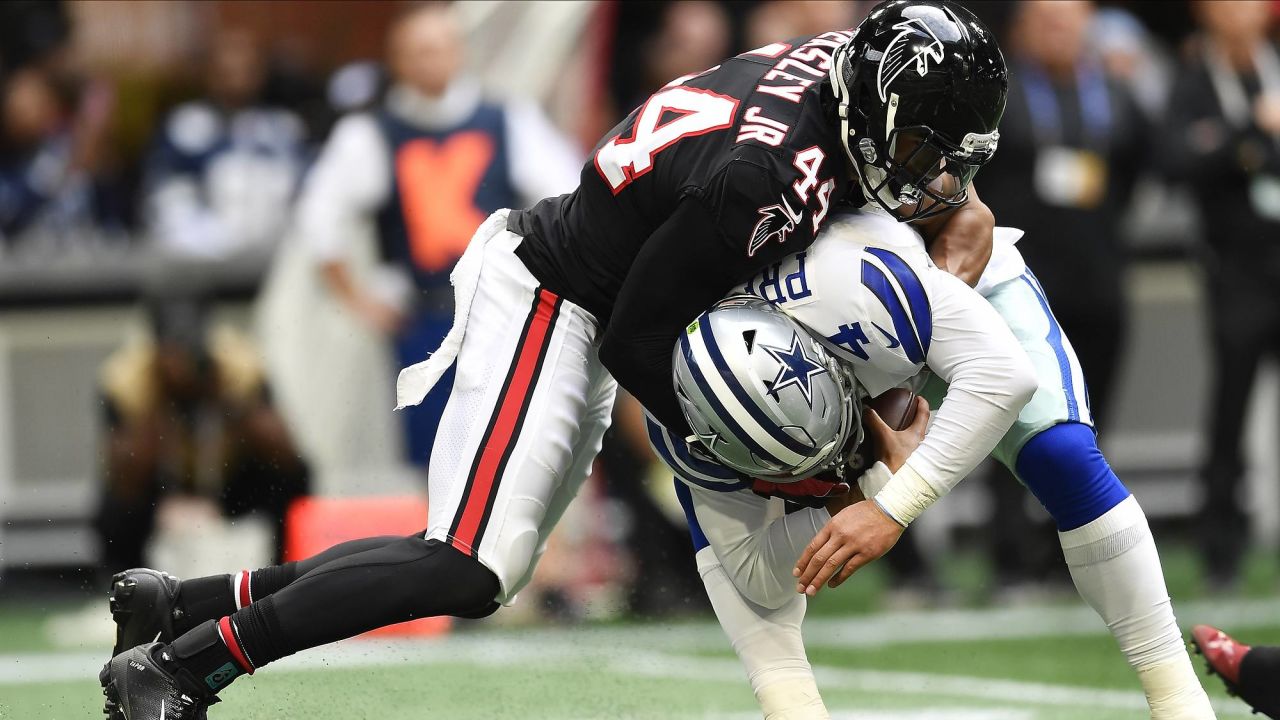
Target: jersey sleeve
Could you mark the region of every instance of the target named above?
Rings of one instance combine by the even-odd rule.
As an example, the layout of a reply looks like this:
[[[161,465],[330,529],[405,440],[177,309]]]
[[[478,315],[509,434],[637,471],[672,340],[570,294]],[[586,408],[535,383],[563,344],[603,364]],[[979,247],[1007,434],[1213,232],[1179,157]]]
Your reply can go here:
[[[874,397],[917,374],[924,365],[933,333],[930,299],[924,283],[929,265],[917,235],[894,221],[859,216],[835,221],[809,250],[791,256],[775,268],[768,268],[751,281],[747,290],[773,302],[823,340],[838,356],[852,363],[861,385]],[[893,249],[866,244],[873,239],[888,240],[897,239]]]
[[[1010,427],[1037,386],[1031,364],[1006,323],[982,296],[957,278],[929,264],[922,248],[912,249],[899,226],[860,216],[835,223],[809,252],[795,255],[773,272],[765,272],[754,280],[749,290],[776,303],[852,364],[858,381],[872,397],[906,381],[927,366],[950,386],[920,446],[907,458],[905,469],[929,487],[930,502],[945,494],[987,456]],[[874,236],[882,245],[864,244]]]
[[[720,231],[721,237],[735,256],[750,260],[753,267],[780,260],[785,256],[810,245],[814,237],[812,212],[788,190],[795,172],[785,168],[777,158],[756,148],[744,147],[726,165],[725,169],[713,178],[706,189],[694,192],[710,213]]]
[[[948,384],[947,393],[932,418],[923,442],[907,459],[905,464],[935,491],[935,498],[947,493],[985,458],[1009,429],[1037,387],[1034,370],[1011,330],[990,304],[964,282],[940,270],[931,270],[929,277],[932,311],[932,334],[926,365]]]
[[[710,213],[696,200],[686,198],[642,246],[621,287],[598,351],[600,360],[622,387],[630,392],[659,422],[683,438],[691,432],[676,401],[672,379],[672,352],[684,327],[751,273],[745,257],[729,251]]]

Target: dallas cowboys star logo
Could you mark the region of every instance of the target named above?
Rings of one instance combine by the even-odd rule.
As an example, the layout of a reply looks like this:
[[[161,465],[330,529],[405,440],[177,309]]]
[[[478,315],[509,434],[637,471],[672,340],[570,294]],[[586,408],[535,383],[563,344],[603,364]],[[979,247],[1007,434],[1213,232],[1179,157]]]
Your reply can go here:
[[[779,392],[784,388],[794,385],[800,390],[809,405],[812,406],[812,393],[811,382],[814,377],[826,372],[826,368],[808,356],[798,335],[793,334],[791,346],[785,349],[763,345],[759,346],[770,354],[779,364],[778,372],[771,385],[770,393],[777,401]]]
[[[718,443],[724,443],[725,441],[718,432],[713,429],[707,433],[695,432],[696,437],[709,449],[714,451]]]

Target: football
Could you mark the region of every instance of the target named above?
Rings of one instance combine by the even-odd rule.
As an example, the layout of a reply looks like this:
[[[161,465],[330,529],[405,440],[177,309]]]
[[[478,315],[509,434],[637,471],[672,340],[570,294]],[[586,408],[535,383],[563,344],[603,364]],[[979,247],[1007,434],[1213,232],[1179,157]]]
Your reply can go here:
[[[895,430],[902,430],[910,426],[916,416],[916,393],[906,388],[893,388],[868,401],[867,405],[874,410],[889,427]]]
[[[911,425],[916,415],[916,393],[906,388],[893,388],[866,402],[866,406],[874,410],[889,427],[895,430],[902,430]],[[874,437],[867,431],[863,440],[854,453],[849,456],[847,463],[848,468],[856,474],[873,464],[880,456]]]

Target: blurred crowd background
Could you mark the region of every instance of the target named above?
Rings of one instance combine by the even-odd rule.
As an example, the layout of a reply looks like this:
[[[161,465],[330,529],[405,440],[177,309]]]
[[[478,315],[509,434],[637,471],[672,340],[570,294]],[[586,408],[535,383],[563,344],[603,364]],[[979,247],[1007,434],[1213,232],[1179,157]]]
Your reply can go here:
[[[479,2],[415,5],[393,2],[10,2],[0,7],[0,596],[7,599],[100,591],[106,573],[142,563],[193,575],[264,563],[318,541],[302,534],[413,531],[377,525],[422,493],[439,392],[421,410],[391,414],[395,371],[434,348],[453,319],[447,272],[487,213],[571,190],[589,150],[617,121],[660,85],[754,46],[858,23],[869,2]],[[1020,245],[1083,361],[1104,447],[1121,476],[1140,497],[1166,546],[1185,547],[1206,592],[1237,592],[1253,567],[1274,567],[1280,527],[1280,395],[1274,367],[1280,332],[1280,2],[1062,2],[966,2],[1000,35],[1013,79],[998,154],[975,182],[1000,223],[1028,231]],[[634,402],[621,402],[594,476],[550,548],[528,610],[566,619],[700,611],[702,593],[668,479],[651,457]],[[887,604],[952,602],[948,557],[981,557],[984,599],[1014,601],[1067,588],[1051,526],[1008,473],[985,467],[909,533],[879,572]],[[308,518],[304,497],[333,498],[345,528]],[[383,511],[343,512],[343,499],[391,498]]]

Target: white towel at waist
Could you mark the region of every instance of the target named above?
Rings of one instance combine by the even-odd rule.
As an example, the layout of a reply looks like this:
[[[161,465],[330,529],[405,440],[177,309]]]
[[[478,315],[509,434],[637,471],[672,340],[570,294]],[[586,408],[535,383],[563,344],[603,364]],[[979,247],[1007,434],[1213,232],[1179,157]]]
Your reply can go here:
[[[397,401],[396,410],[419,404],[456,359],[464,338],[472,303],[484,263],[485,249],[489,241],[505,229],[509,210],[501,209],[492,214],[477,230],[465,251],[451,272],[450,281],[454,288],[455,307],[453,324],[438,350],[423,361],[402,369],[399,374],[396,387]]]

